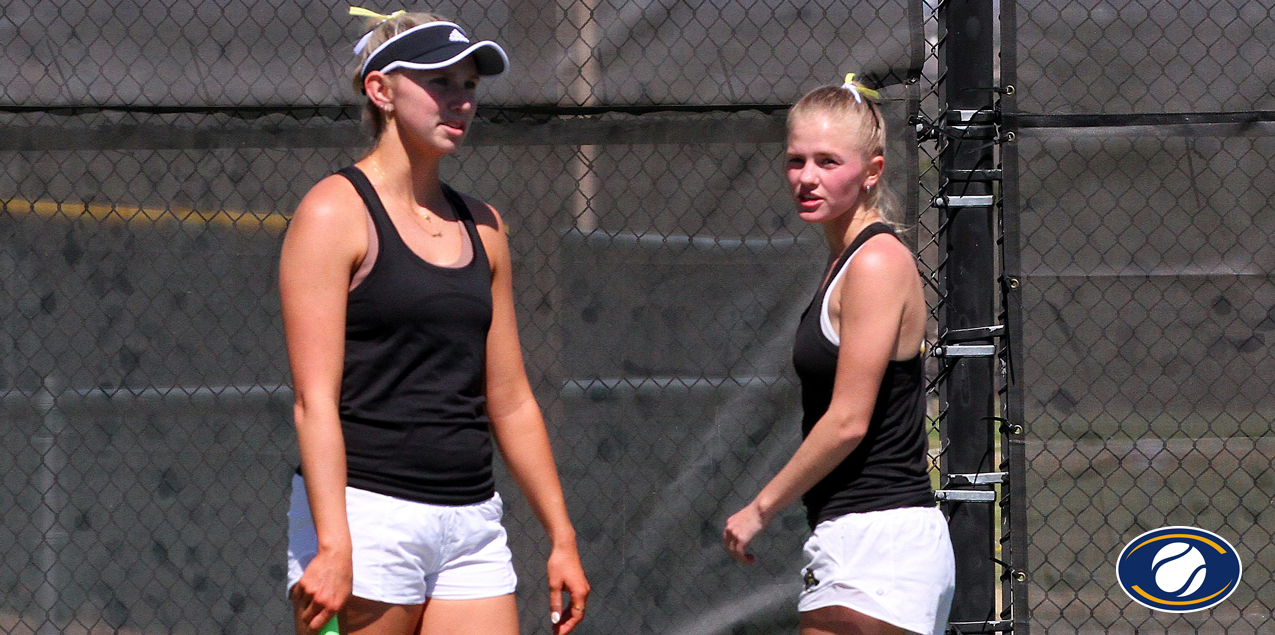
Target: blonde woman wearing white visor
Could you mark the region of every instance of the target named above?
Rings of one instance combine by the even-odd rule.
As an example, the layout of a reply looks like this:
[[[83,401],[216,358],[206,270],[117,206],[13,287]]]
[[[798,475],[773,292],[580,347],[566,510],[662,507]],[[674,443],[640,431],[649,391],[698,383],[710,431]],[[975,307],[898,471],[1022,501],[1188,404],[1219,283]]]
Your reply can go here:
[[[516,327],[508,245],[502,216],[488,204],[449,188],[439,180],[439,163],[459,146],[476,112],[475,92],[481,77],[502,74],[509,64],[502,48],[490,41],[472,42],[461,28],[432,14],[399,12],[385,17],[355,8],[351,14],[372,16],[373,27],[356,48],[361,63],[354,85],[367,99],[366,117],[377,139],[365,158],[316,184],[299,204],[282,247],[280,283],[285,329],[296,397],[295,416],[301,459],[289,513],[289,587],[297,633],[313,633],[339,611],[341,632],[386,635],[465,633],[513,635],[518,632],[514,574],[492,475],[492,441],[553,542],[547,566],[554,633],[569,633],[581,620],[589,593],[540,410],[528,385]]]

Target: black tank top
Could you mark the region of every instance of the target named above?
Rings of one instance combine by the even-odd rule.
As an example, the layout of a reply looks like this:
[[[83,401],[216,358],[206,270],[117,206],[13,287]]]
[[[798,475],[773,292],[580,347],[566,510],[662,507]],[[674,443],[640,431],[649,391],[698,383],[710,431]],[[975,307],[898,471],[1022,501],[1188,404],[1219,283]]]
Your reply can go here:
[[[920,354],[906,361],[890,361],[886,368],[865,437],[847,458],[803,496],[809,523],[812,529],[820,522],[846,514],[915,506],[933,506],[934,498],[929,482],[925,422],[923,363]],[[832,396],[839,348],[822,333],[820,317],[828,287],[853,254],[871,237],[884,233],[894,234],[887,224],[877,223],[862,230],[841,255],[803,315],[796,332],[793,361],[802,386],[803,420],[803,439],[828,409]]]
[[[492,317],[491,269],[474,221],[461,196],[444,185],[445,197],[461,219],[474,253],[469,264],[454,268],[436,266],[420,258],[403,242],[370,182],[356,166],[338,171],[355,186],[370,213],[379,241],[379,252],[365,279],[349,293],[346,320],[346,344],[339,413],[342,422],[350,486],[395,497],[432,504],[461,505],[483,501],[493,496],[492,447],[486,405],[484,374],[487,336]]]

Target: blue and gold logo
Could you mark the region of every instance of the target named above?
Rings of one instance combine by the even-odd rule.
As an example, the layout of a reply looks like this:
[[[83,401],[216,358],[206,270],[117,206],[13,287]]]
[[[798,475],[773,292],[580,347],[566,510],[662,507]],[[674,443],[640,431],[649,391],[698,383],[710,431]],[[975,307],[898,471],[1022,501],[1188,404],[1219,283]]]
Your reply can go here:
[[[1127,544],[1121,553],[1117,565],[1117,576],[1120,586],[1135,601],[1151,609],[1183,613],[1207,609],[1225,600],[1237,587],[1241,574],[1241,562],[1235,550],[1227,541],[1216,534],[1195,527],[1173,526],[1146,532]]]

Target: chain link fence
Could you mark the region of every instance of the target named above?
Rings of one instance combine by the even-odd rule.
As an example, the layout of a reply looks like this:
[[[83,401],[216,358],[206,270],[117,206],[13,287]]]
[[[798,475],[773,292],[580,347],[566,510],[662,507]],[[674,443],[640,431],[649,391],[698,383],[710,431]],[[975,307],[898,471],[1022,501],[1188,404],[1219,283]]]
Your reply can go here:
[[[1275,156],[1275,99],[1268,85],[1275,63],[1270,47],[1275,21],[1269,3],[1184,1],[1144,3],[1109,0],[1089,3],[1016,3],[1008,71],[1016,74],[1016,195],[1005,201],[1021,224],[1022,381],[1027,431],[1032,623],[1044,632],[1123,633],[1269,633],[1275,629],[1275,550],[1272,546],[1275,488],[1275,358],[1270,351],[1275,322],[1275,180],[1270,166]],[[1232,598],[1212,609],[1184,614],[1153,612],[1131,601],[1117,586],[1114,563],[1123,546],[1144,531],[1175,524],[1215,531],[1237,548],[1245,570]]]
[[[789,104],[810,88],[810,82],[829,82],[843,75],[848,64],[876,84],[900,83],[910,76],[921,47],[918,7],[902,0],[855,5],[832,1],[659,2],[647,5],[613,0],[496,0],[480,3],[442,2],[406,8],[434,12],[457,21],[476,37],[498,39],[511,55],[510,75],[482,89],[484,105],[663,105]],[[194,0],[160,3],[144,0],[41,2],[22,0],[6,5],[2,26],[7,70],[0,102],[36,108],[78,106],[136,109],[144,107],[289,107],[350,104],[351,46],[363,26],[361,19],[346,17],[346,4],[286,0],[205,2]]]
[[[0,347],[0,511],[0,633],[271,633],[291,630],[284,587],[285,509],[296,453],[275,278],[279,243],[289,214],[308,187],[367,148],[349,83],[349,48],[360,32],[343,5],[300,2],[9,2],[0,17]],[[511,51],[511,72],[481,87],[483,104],[467,145],[444,169],[444,180],[497,205],[511,225],[519,319],[529,374],[548,420],[585,564],[596,593],[583,633],[764,633],[794,630],[800,544],[807,530],[801,509],[789,509],[757,545],[765,555],[754,569],[732,564],[719,545],[721,525],[786,459],[799,441],[799,397],[789,360],[792,332],[825,260],[823,239],[793,216],[780,171],[784,107],[806,90],[855,70],[883,89],[896,193],[915,216],[916,147],[910,82],[921,73],[923,15],[918,4],[761,1],[707,3],[551,2],[439,3],[430,7]],[[548,632],[542,531],[517,494],[505,496],[525,632]],[[501,491],[517,491],[502,473]]]

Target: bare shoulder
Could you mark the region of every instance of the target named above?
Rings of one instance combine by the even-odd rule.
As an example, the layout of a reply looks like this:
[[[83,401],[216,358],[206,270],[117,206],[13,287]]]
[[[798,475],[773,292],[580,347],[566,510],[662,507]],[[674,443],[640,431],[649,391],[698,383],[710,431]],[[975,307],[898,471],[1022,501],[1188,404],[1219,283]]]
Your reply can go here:
[[[310,189],[299,204],[293,218],[294,222],[316,221],[328,224],[364,223],[365,207],[359,194],[350,181],[342,176],[333,174],[320,181]]]
[[[868,239],[860,248],[848,266],[850,271],[860,275],[854,277],[865,277],[881,280],[906,280],[916,277],[918,272],[914,255],[906,245],[893,236],[886,234],[879,234]]]
[[[330,259],[351,265],[360,262],[366,254],[368,241],[366,207],[354,186],[342,176],[332,175],[319,182],[303,197],[291,219],[284,239],[282,256],[285,262],[308,262],[313,258]]]

